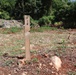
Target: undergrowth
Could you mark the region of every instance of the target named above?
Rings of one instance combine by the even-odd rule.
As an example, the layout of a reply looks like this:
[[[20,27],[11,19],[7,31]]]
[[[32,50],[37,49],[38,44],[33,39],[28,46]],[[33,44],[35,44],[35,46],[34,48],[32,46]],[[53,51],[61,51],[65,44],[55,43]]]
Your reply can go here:
[[[37,28],[33,28],[32,27],[31,32],[42,32],[52,30],[57,30],[57,28],[55,27],[44,26],[42,27]]]
[[[21,31],[22,29],[23,28],[13,27],[11,28],[4,28],[0,30],[0,33],[5,34],[16,33]]]

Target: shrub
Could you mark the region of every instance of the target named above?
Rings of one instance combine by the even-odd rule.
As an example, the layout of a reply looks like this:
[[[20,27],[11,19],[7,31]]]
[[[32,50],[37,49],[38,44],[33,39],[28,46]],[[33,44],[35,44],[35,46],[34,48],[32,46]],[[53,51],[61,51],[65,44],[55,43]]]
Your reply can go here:
[[[56,22],[55,21],[54,26],[59,28],[62,27],[63,23],[61,20],[60,22]]]
[[[38,20],[40,21],[38,22],[40,26],[46,26],[44,25],[49,26],[51,25],[53,20],[54,20],[55,17],[50,15],[48,16],[44,16]]]
[[[38,22],[38,21],[31,18],[31,28],[38,28],[39,27]]]
[[[0,18],[5,19],[10,19],[10,16],[8,12],[3,10],[3,11],[0,12]]]
[[[72,21],[68,22],[64,22],[64,26],[63,24],[64,28],[68,29],[66,28],[76,28],[76,22],[70,22]]]

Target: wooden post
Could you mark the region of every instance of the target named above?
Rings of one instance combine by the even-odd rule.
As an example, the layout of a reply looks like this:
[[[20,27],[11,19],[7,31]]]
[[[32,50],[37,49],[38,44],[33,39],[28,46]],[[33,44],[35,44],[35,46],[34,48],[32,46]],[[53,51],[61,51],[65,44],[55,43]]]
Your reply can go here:
[[[25,50],[26,60],[31,60],[30,53],[30,31],[29,33],[30,29],[30,16],[29,15],[25,15],[24,17],[25,29]]]

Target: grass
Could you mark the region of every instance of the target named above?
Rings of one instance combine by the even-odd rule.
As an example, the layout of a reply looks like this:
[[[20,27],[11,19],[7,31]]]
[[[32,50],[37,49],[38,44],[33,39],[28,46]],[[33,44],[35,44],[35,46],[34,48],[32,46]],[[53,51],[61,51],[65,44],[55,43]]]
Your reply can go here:
[[[73,65],[76,67],[76,64]]]
[[[42,32],[52,30],[57,30],[57,28],[55,27],[43,26],[44,27],[37,28],[33,28],[32,27],[31,32]]]
[[[68,71],[68,75],[76,75],[76,72],[74,71],[70,71],[69,73]]]
[[[22,29],[23,28],[13,27],[11,28],[5,28],[0,31],[0,33],[5,34],[16,33],[21,31]]]
[[[31,53],[36,54],[38,52],[35,50],[30,50]]]
[[[66,44],[65,40],[62,40],[62,44],[61,48],[62,46],[62,50],[64,53],[66,48]]]
[[[41,50],[40,52],[45,53],[51,53],[52,55],[52,51],[53,52],[59,56],[67,55],[66,54],[67,49],[68,51],[67,47],[68,49],[67,44],[67,40],[68,42],[67,37],[68,36],[66,31],[66,35],[65,33],[61,34],[59,34],[59,33],[55,31],[55,34],[54,32],[52,33],[53,32],[47,33],[49,32],[44,32],[42,31],[45,31],[54,30],[52,29],[57,30],[55,28],[47,27],[40,27],[42,28],[38,28],[36,31],[36,28],[34,32],[37,32],[35,33],[31,33],[31,35],[30,39],[31,43],[35,44],[33,45],[38,45],[37,50],[32,50],[30,51],[32,55],[33,54],[37,54],[38,52],[36,51]],[[25,45],[24,42],[24,33],[19,31],[19,29],[16,31],[16,28],[15,29],[13,28],[11,29],[4,29],[2,33],[6,32],[4,33],[6,34],[0,34],[0,56],[2,56],[4,52],[5,54],[6,52],[10,54],[9,55],[13,56],[18,55],[23,55],[25,52],[25,50],[21,50],[21,48]],[[10,65],[14,62],[10,59],[4,61],[5,63],[4,64],[8,66],[12,66]],[[37,59],[36,57],[32,59],[31,62],[34,63],[38,62],[39,61],[38,58]],[[76,75],[76,72],[72,71],[67,73],[69,74],[67,75]],[[17,32],[17,33],[19,34],[11,34],[11,35],[7,33],[16,33]],[[43,33],[36,33],[38,32],[43,32]],[[0,58],[0,62],[2,60],[4,60]],[[76,64],[73,65],[76,66]],[[37,69],[38,73],[39,73],[39,72]],[[32,29],[31,30],[32,32]],[[18,32],[21,32],[19,33]],[[68,56],[68,53],[67,54]]]
[[[11,66],[11,65],[14,61],[11,59],[7,60],[4,62],[5,67],[6,66]]]
[[[24,28],[13,27],[11,28],[6,28],[0,29],[0,33],[4,34],[8,34],[22,32],[20,31]],[[31,32],[42,32],[52,30],[57,30],[57,28],[55,27],[43,26],[44,27],[35,28],[31,28]]]
[[[23,37],[19,37],[22,35],[18,36],[20,35],[16,34],[10,36],[9,34],[5,34],[4,36],[4,33],[2,37],[2,33],[0,37],[1,38],[0,43],[1,44],[3,45],[1,46],[0,47],[0,56],[4,54],[5,53],[10,53],[10,55],[16,55],[20,54],[24,52],[25,51],[21,49],[24,45],[24,38]],[[9,37],[6,37],[7,36]],[[8,40],[7,41],[7,39],[8,39]],[[2,40],[3,40],[3,41],[2,42]]]
[[[38,59],[37,58],[33,58],[32,61],[33,62],[38,62]]]
[[[25,51],[23,50],[13,50],[9,53],[14,56],[15,55],[19,55],[25,53]]]

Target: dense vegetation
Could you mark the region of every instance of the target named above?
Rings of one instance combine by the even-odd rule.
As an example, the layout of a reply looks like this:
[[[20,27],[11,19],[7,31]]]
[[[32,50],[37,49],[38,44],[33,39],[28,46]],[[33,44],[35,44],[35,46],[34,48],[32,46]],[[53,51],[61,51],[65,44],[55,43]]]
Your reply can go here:
[[[0,18],[3,19],[23,19],[23,15],[24,15],[26,14],[31,16],[31,25],[34,26],[38,25],[42,26],[46,25],[47,26],[54,26],[59,27],[72,28],[76,28],[76,18],[75,20],[76,14],[76,1],[74,0],[75,1],[69,0],[0,0]]]

